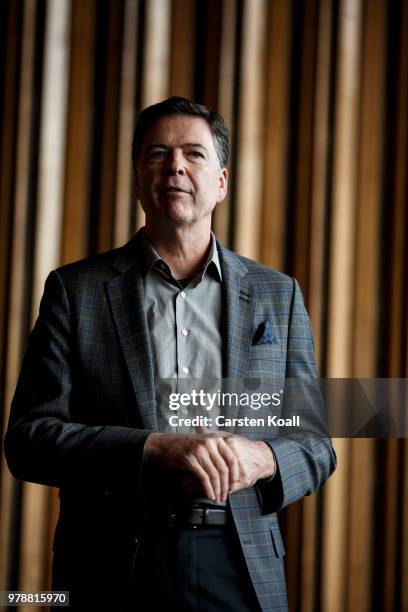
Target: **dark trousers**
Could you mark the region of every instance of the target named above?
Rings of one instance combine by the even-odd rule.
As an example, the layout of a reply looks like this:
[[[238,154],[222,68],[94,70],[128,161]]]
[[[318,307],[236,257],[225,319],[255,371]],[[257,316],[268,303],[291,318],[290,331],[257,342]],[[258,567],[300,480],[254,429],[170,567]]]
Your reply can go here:
[[[173,612],[259,612],[260,608],[252,586],[234,527],[230,525],[223,527],[209,527],[198,529],[163,528],[148,526],[142,539],[127,599],[127,612],[160,609]]]

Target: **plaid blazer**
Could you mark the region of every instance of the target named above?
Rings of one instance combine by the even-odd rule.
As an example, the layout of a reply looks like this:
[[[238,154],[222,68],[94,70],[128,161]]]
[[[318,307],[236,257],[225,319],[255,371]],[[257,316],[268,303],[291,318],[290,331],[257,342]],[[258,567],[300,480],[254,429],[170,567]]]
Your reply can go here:
[[[14,398],[5,443],[6,458],[11,471],[17,478],[60,488],[60,514],[54,538],[53,589],[71,590],[71,609],[92,605],[119,610],[125,598],[145,518],[145,501],[142,483],[143,447],[147,435],[157,427],[152,359],[145,311],[139,233],[123,247],[55,270],[48,276],[37,322],[31,334]],[[314,348],[309,321],[297,281],[234,253],[218,244],[223,279],[222,283],[224,310],[224,376],[231,379],[272,377],[276,384],[283,387],[287,377],[315,376]],[[335,456],[329,438],[304,432],[268,440],[277,458],[278,472],[273,480],[232,494],[229,501],[248,570],[262,610],[280,612],[287,610],[283,557],[285,553],[276,513],[285,506],[311,493],[323,484],[335,467]],[[267,341],[253,342],[258,328],[268,321]]]

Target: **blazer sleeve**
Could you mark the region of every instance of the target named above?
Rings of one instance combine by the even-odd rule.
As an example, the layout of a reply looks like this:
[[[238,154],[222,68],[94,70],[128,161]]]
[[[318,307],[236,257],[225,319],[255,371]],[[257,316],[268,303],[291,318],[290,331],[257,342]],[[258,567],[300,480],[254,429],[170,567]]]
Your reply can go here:
[[[311,493],[321,487],[335,469],[336,457],[329,435],[319,433],[325,429],[323,423],[323,427],[311,427],[310,431],[305,428],[270,439],[265,440],[271,448],[276,458],[276,472],[272,479],[265,481],[258,481],[256,488],[264,514],[275,512]],[[289,321],[286,370],[286,378],[292,382],[298,380],[301,386],[303,381],[317,380],[313,338],[310,321],[304,305],[302,294],[297,281],[293,278],[293,293]],[[322,417],[320,410],[324,408],[315,393],[307,393],[311,386],[306,384],[303,401],[305,412],[317,419]]]
[[[71,410],[75,349],[73,326],[68,297],[60,274],[54,270],[47,279],[38,318],[31,333],[14,397],[4,444],[7,462],[11,472],[16,478],[50,486],[64,487],[70,484],[103,487],[120,486],[123,481],[128,485],[133,481],[139,488],[143,454],[143,446],[150,431],[118,426],[92,426],[72,421]]]

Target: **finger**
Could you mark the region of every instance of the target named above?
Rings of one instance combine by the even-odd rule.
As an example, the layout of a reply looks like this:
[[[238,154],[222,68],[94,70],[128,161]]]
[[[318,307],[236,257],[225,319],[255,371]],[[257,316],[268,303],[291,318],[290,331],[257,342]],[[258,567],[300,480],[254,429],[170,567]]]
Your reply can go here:
[[[200,443],[195,450],[195,456],[199,464],[205,471],[209,479],[217,501],[221,500],[221,474],[222,470],[226,471],[226,467],[224,463],[220,464],[219,460],[220,458],[218,451],[216,449],[216,440],[213,438],[207,438]]]
[[[205,496],[212,501],[216,501],[216,497],[215,493],[210,477],[207,472],[200,464],[197,457],[193,457],[190,461],[190,470],[196,479],[200,488]]]
[[[233,492],[240,480],[240,468],[239,459],[227,443],[224,438],[219,445],[221,454],[228,468],[229,474],[228,485],[228,489],[225,494],[225,496],[229,493]]]
[[[218,438],[216,445],[210,445],[208,448],[210,459],[217,472],[217,475],[211,468],[211,466],[202,464],[209,476],[216,496],[219,501],[225,501],[229,492],[235,483],[239,481],[239,466],[238,461],[234,453],[225,442],[221,442],[221,440],[227,440],[234,436],[229,432],[222,431],[220,432],[214,432],[211,438]],[[206,433],[210,430],[203,426],[196,426],[196,431],[200,433]]]
[[[221,484],[219,471],[219,466],[216,467],[213,460],[216,460],[213,449],[216,444],[215,438],[210,437],[199,442],[186,458],[187,465],[187,469],[196,469],[198,464],[205,473],[211,486],[212,492],[212,496],[209,498],[215,501],[219,501],[221,497]],[[204,485],[208,486],[207,482],[204,482],[202,472],[201,470],[199,473],[200,481]],[[224,464],[224,470],[227,468]]]
[[[229,467],[223,456],[222,452],[220,452],[220,448],[223,444],[220,440],[211,447],[210,454],[210,458],[218,473],[219,481],[220,485],[219,500],[225,502],[229,489],[230,472]]]
[[[222,479],[225,478],[226,467],[217,450],[213,440],[208,440],[206,446],[202,446],[203,450],[200,451],[198,459],[202,466],[205,470],[209,478],[217,501],[220,501],[221,497]]]

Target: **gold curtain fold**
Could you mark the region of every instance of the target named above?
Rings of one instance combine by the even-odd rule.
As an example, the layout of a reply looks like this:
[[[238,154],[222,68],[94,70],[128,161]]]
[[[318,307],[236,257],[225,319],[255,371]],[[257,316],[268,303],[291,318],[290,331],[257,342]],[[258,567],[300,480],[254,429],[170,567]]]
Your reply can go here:
[[[131,144],[134,123],[140,109],[169,95],[183,95],[215,108],[225,116],[231,132],[228,199],[215,210],[213,228],[225,245],[299,279],[314,328],[319,375],[331,377],[408,377],[408,218],[407,213],[408,93],[408,3],[404,0],[159,0],[7,0],[0,6],[0,124],[0,302],[1,426],[3,435],[28,333],[37,312],[45,275],[55,266],[121,245],[143,224],[144,214],[133,198]],[[282,512],[280,519],[284,534],[290,609],[303,612],[408,611],[408,444],[406,440],[335,439],[339,468],[321,491]],[[50,588],[51,538],[58,513],[57,490],[19,482],[10,476],[3,455],[0,462],[0,589],[40,590]]]

